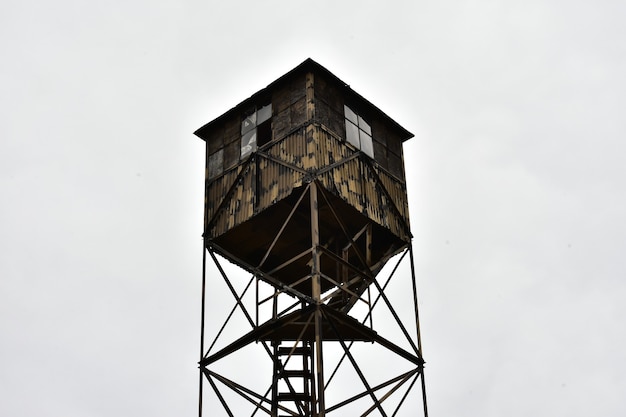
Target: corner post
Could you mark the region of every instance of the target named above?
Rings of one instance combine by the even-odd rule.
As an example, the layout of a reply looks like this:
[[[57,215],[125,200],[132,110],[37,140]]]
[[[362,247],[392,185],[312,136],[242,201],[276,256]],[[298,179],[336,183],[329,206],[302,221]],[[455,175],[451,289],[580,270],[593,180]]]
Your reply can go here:
[[[312,251],[312,297],[317,306],[315,313],[315,353],[316,363],[315,370],[316,372],[318,409],[317,417],[325,417],[323,362],[323,350],[322,343],[323,339],[322,330],[321,297],[320,251],[319,250],[320,241],[319,230],[319,217],[318,206],[317,183],[312,181],[310,189],[311,227]]]

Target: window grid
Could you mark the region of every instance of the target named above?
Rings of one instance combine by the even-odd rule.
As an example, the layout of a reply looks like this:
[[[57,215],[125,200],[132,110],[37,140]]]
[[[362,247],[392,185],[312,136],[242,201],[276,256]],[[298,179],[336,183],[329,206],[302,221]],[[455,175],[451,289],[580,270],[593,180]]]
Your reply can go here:
[[[370,125],[359,115],[358,115],[351,109],[347,106],[344,105],[344,110],[346,121],[346,141],[362,151],[371,158],[374,158],[374,150]]]

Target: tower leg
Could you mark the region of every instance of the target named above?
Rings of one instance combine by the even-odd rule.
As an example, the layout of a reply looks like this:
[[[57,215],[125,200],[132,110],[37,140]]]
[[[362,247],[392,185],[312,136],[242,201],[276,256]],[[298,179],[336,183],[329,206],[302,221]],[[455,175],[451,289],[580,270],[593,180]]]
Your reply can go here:
[[[344,245],[337,245],[335,254],[322,242],[329,232],[325,228],[320,235],[321,216],[325,218],[329,204],[319,183],[311,182],[303,192],[301,199],[305,207],[308,196],[310,211],[303,209],[310,221],[310,249],[302,253],[311,253],[310,268],[299,282],[310,285],[311,295],[303,295],[286,287],[273,286],[274,295],[260,301],[258,287],[254,306],[252,299],[244,297],[253,280],[238,293],[215,256],[214,247],[205,245],[203,261],[201,352],[201,371],[207,379],[206,389],[211,387],[229,417],[238,414],[239,403],[232,402],[219,391],[231,390],[255,407],[253,414],[264,413],[273,417],[295,416],[312,417],[325,417],[326,413],[350,406],[366,397],[371,398],[371,406],[361,416],[377,410],[382,415],[396,415],[410,392],[418,394],[418,384],[410,391],[420,377],[424,417],[428,416],[425,390],[420,332],[414,262],[412,248],[408,246],[384,284],[379,278],[366,281],[367,299],[362,298],[364,291],[355,295],[354,276],[364,276],[370,267],[372,246],[375,236],[371,227],[362,227],[356,235],[346,233],[347,227],[339,226],[350,241],[349,249],[344,249]],[[263,385],[261,389],[249,389],[235,379],[229,379],[209,368],[217,361],[255,342],[264,350],[272,361],[271,386]],[[236,303],[213,342],[207,343],[208,351],[204,353],[205,298],[212,295],[205,288],[207,255],[210,255],[232,294]],[[358,349],[350,351],[353,343],[360,341],[376,343],[414,364],[411,370],[382,381],[360,370],[362,364]],[[410,254],[412,290],[403,294],[413,298],[415,333],[413,333],[410,313],[405,326],[384,291],[406,254]],[[339,402],[331,395],[327,400],[325,388],[335,389],[331,381],[346,357],[363,385],[363,390]],[[374,333],[372,317],[378,301],[386,307],[413,350],[407,351],[394,342]],[[237,309],[241,310],[252,328],[249,333],[212,353],[213,346]],[[355,302],[364,302],[368,310],[366,316],[357,320],[346,311],[337,309],[334,301],[342,298],[330,290],[322,295],[322,290],[336,281],[337,289],[346,293],[345,297],[355,297]],[[334,349],[330,342],[338,342],[344,350],[344,357],[334,364]],[[270,315],[266,305],[262,310],[264,318],[259,325],[259,308],[270,299],[273,304]],[[289,331],[272,333],[268,331],[277,322]],[[199,417],[202,417],[202,386],[204,379],[200,376]],[[400,401],[395,405],[393,394],[400,389],[406,390]],[[337,368],[324,370],[324,347],[326,343],[327,363]],[[284,299],[289,300],[290,295],[298,300],[286,308]],[[257,310],[257,321],[253,320],[251,312]],[[212,324],[207,320],[206,324],[209,330]],[[332,276],[332,271],[337,271],[337,276]],[[414,376],[413,382],[407,383]]]
[[[318,201],[317,184],[312,182],[309,189],[310,197],[311,230],[312,248],[312,297],[317,306],[315,313],[315,367],[317,387],[317,410],[316,417],[325,417],[323,360],[322,331],[322,315],[319,307],[321,303],[321,278],[319,245],[320,247]]]
[[[204,353],[204,332],[205,308],[206,272],[206,243],[203,238],[203,247],[202,270],[201,306],[200,341],[200,356],[199,360],[201,361],[203,357]],[[204,378],[202,368],[203,367],[199,366],[199,402],[198,409],[199,417],[202,417],[203,399],[203,380]]]
[[[324,384],[324,379],[323,350],[322,341],[323,339],[321,322],[322,318],[321,310],[318,308],[315,313],[315,365],[317,389],[317,413],[314,414],[315,417],[325,417]]]
[[[423,350],[421,340],[421,332],[419,320],[419,314],[417,292],[417,287],[416,282],[414,261],[413,248],[411,243],[409,249],[410,264],[412,283],[413,295],[413,299],[415,315],[416,328],[418,348],[421,355],[423,356]],[[423,405],[424,417],[428,417],[425,382],[424,375],[424,370],[422,366],[420,377],[421,381],[422,401]]]

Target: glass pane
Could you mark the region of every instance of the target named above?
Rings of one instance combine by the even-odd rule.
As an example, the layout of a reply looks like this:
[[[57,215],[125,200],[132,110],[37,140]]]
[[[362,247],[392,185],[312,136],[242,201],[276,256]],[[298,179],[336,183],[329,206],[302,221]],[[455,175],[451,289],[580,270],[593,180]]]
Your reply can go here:
[[[257,110],[257,124],[260,124],[271,118],[272,114],[272,108],[271,104],[269,104]]]
[[[223,149],[220,149],[215,153],[209,156],[208,163],[208,177],[211,178],[215,177],[219,175],[223,172]]]
[[[241,133],[242,135],[248,132],[253,129],[256,125],[256,112],[255,112],[251,114],[247,116],[246,116],[242,122]]]
[[[359,128],[369,135],[370,137],[371,135],[371,128],[369,124],[360,116],[358,116],[359,123],[358,124]]]
[[[364,153],[368,155],[369,157],[374,158],[374,153],[373,144],[371,136],[367,135],[364,131],[360,131],[361,149]]]
[[[347,142],[358,148],[360,147],[359,142],[359,130],[357,126],[350,122],[346,120],[346,138]]]
[[[256,140],[256,128],[242,136],[241,145],[241,157],[244,157],[252,152],[256,151],[257,147]]]
[[[356,125],[358,125],[358,120],[357,116],[349,107],[344,105],[344,110],[346,119],[350,120],[352,122]]]

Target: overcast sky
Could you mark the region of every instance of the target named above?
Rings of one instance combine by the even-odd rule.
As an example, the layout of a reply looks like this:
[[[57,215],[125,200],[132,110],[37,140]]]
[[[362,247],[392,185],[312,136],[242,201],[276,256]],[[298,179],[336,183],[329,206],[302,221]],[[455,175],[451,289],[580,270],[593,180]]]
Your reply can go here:
[[[0,416],[187,416],[196,415],[199,326],[204,143],[191,133],[311,56],[417,136],[405,145],[430,415],[434,416],[624,416],[626,384],[626,221],[626,121],[626,25],[626,3],[617,0],[441,1],[295,1],[219,2],[178,0],[83,1],[3,0],[0,11]]]

